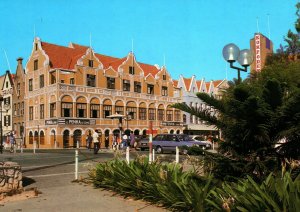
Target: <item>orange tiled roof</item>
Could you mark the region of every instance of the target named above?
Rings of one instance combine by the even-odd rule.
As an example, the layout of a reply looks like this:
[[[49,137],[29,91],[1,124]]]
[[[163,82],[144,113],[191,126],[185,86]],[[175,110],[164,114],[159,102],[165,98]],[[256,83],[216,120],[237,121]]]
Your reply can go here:
[[[216,87],[224,80],[217,80],[213,81],[214,88],[215,87]]]
[[[178,80],[173,80],[173,86],[176,87],[178,86]]]
[[[183,78],[185,86],[186,86],[187,91],[189,91],[190,90],[191,78]]]
[[[210,84],[210,82],[206,82],[205,84],[206,86],[207,92],[209,92]]]
[[[196,84],[197,86],[199,91],[201,91],[201,84],[202,80],[198,80],[197,82],[196,80]]]
[[[44,42],[41,42],[43,49],[49,57],[50,61],[50,67],[52,68],[73,69],[78,59],[84,55],[86,51],[90,47],[72,43],[70,43],[70,47],[66,47],[48,43]],[[118,68],[128,57],[118,58],[95,53],[96,56],[103,65],[105,69],[111,66],[116,72]],[[146,64],[137,62],[143,70],[146,77],[149,73],[154,76],[158,73],[159,69],[158,69],[153,65]]]

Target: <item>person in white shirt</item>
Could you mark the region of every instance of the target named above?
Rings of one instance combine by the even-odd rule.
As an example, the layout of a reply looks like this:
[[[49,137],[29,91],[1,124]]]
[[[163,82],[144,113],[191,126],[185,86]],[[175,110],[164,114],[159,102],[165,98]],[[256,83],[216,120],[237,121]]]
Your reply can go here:
[[[97,132],[97,130],[95,130],[92,136],[93,138],[94,150],[94,154],[97,154],[99,150],[100,146],[99,148],[99,142],[98,138],[99,136]]]

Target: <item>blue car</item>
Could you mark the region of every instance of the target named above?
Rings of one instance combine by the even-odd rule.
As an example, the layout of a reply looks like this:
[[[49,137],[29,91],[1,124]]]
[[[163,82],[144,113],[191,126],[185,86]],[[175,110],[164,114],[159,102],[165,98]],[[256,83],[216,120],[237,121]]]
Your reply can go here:
[[[174,152],[176,151],[176,147],[189,146],[187,147],[196,146],[200,146],[199,142],[193,141],[188,135],[180,134],[157,134],[152,140],[152,146],[158,154],[163,153],[170,152]],[[149,149],[149,139],[142,139],[140,143],[140,147],[141,151],[143,151],[147,149]]]

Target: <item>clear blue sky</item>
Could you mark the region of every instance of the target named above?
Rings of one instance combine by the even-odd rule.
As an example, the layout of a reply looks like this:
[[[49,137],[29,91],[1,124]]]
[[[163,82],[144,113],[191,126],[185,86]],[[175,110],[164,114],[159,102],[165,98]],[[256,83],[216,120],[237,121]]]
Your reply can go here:
[[[268,14],[269,14],[271,38],[276,50],[282,42],[289,28],[294,30],[295,14],[296,10],[295,6],[298,0],[169,0],[91,0],[87,1],[79,0],[28,0],[24,1],[18,0],[0,0],[0,74],[4,74],[8,67],[4,51],[6,51],[12,73],[16,71],[16,57],[24,57],[24,66],[31,52],[35,26],[36,35],[43,41],[67,46],[69,42],[90,45],[90,32],[92,36],[92,45],[95,51],[102,54],[118,57],[124,57],[131,51],[133,38],[134,52],[138,61],[150,64],[164,65],[164,54],[166,67],[174,79],[178,79],[180,74],[186,77],[196,75],[197,79],[205,78],[207,80],[223,79],[227,76],[229,80],[237,76],[236,71],[228,68],[226,72],[226,63],[222,57],[222,49],[224,45],[232,42],[237,44],[241,49],[249,48],[251,39],[257,31],[257,18],[259,22],[259,31],[268,36]]]

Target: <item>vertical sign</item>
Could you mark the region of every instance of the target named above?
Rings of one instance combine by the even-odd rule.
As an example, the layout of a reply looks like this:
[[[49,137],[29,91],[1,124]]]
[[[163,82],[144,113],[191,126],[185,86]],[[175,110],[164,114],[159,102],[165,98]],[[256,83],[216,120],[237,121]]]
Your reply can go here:
[[[260,45],[261,46],[260,36],[261,35],[257,34],[255,36],[255,54],[256,66],[256,70],[258,73],[261,69],[261,49]]]

